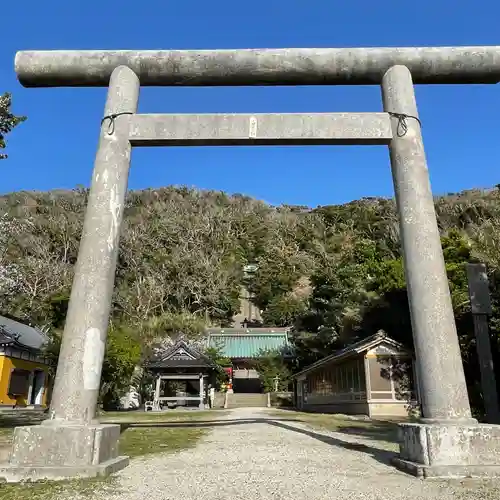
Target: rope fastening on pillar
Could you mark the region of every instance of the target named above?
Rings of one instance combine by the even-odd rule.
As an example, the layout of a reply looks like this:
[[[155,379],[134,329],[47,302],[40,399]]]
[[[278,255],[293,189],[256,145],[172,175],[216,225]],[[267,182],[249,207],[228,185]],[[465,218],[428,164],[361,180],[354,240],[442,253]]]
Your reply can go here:
[[[118,112],[120,113],[116,113],[104,116],[101,121],[101,127],[105,120],[109,119],[110,121],[108,127],[108,135],[112,135],[114,133],[115,127],[115,119],[120,116],[123,115],[132,115],[135,113],[131,112]]]
[[[406,119],[409,118],[416,120],[422,129],[422,124],[419,118],[415,116],[402,113],[388,112],[389,115],[398,119],[397,134],[398,137],[402,137],[405,136],[408,130],[408,125]]]

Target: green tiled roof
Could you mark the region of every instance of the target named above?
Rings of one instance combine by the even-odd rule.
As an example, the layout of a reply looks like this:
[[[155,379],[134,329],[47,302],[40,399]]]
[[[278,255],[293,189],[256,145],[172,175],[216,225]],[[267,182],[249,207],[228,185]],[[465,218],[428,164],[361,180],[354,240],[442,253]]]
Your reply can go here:
[[[288,345],[287,332],[281,332],[279,333],[243,333],[239,334],[225,333],[209,334],[209,347],[218,347],[222,352],[225,357],[232,358],[256,358],[260,350],[273,350],[280,349]]]

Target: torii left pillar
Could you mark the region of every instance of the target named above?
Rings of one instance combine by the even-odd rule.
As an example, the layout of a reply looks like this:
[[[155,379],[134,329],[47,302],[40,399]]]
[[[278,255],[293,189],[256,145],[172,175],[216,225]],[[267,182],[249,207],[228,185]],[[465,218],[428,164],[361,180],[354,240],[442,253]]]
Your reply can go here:
[[[15,428],[13,445],[8,465],[0,467],[0,477],[13,482],[25,479],[62,479],[66,477],[107,475],[128,466],[128,458],[118,455],[119,425],[99,424],[96,419],[97,404],[119,245],[119,237],[129,173],[131,146],[128,138],[129,115],[136,112],[140,85],[137,75],[129,67],[119,66],[111,75],[90,192],[58,365],[49,419],[37,426]]]

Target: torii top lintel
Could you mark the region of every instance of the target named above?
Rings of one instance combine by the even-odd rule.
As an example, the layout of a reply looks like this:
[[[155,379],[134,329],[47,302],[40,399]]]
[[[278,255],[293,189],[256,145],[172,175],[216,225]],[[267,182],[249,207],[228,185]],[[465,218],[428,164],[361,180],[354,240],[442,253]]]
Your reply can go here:
[[[379,84],[385,71],[395,65],[406,65],[410,70],[415,84],[492,84],[500,81],[500,46],[477,46],[473,47],[414,47],[392,48],[317,48],[202,50],[143,50],[21,51],[16,54],[15,66],[19,81],[26,87],[85,87],[108,86],[111,73],[117,66],[126,65],[136,72],[143,86],[232,86],[255,85],[362,85]]]

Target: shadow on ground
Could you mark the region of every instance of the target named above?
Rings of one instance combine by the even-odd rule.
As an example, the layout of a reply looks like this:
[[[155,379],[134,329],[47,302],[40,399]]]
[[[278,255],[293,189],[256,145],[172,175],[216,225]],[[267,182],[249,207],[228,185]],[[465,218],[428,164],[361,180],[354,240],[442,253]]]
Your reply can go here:
[[[364,443],[355,443],[347,441],[312,430],[302,428],[290,424],[308,425],[308,423],[298,419],[278,418],[254,418],[252,419],[245,419],[213,421],[202,421],[192,422],[188,421],[166,422],[131,422],[127,423],[115,422],[121,426],[121,433],[131,428],[204,428],[255,424],[268,424],[292,432],[302,434],[329,445],[353,451],[365,452],[378,461],[388,466],[396,453]],[[354,435],[376,441],[386,441],[395,442],[397,431],[394,424],[382,422],[377,422],[373,429],[350,426],[342,427],[332,432],[350,435]]]
[[[315,412],[310,412],[302,411],[298,414],[296,409],[291,408],[281,409],[279,410],[286,410],[286,414],[295,415],[292,419],[288,418],[285,420],[299,422],[305,424],[323,426],[325,429],[348,435],[355,435],[376,441],[385,441],[394,443],[398,443],[398,423],[409,421],[411,419],[389,419],[377,420],[365,418],[348,417],[344,418],[336,418],[334,414],[319,414]],[[283,419],[278,416],[274,416],[276,420],[282,421]],[[330,427],[332,423],[334,428]]]
[[[398,430],[396,424],[385,422],[370,422],[369,425],[361,426],[349,425],[340,427],[334,432],[337,432],[348,435],[354,435],[377,441],[384,441],[396,443],[398,442]]]
[[[130,428],[202,428],[227,426],[242,425],[256,423],[269,423],[269,419],[243,419],[231,420],[226,420],[189,421],[161,422],[148,421],[142,422],[132,422],[106,421],[106,423],[121,425],[121,433]],[[295,419],[280,419],[280,421],[297,422]]]
[[[266,420],[265,422],[271,425],[308,436],[326,444],[348,450],[364,452],[372,456],[376,460],[386,465],[391,465],[391,460],[396,454],[393,452],[372,446],[362,443],[354,443],[316,432],[284,424],[282,420]]]
[[[106,418],[106,423],[113,423],[119,425],[122,433],[131,428],[210,428],[254,424],[265,424],[275,426],[287,431],[299,433],[329,445],[353,451],[365,452],[381,463],[389,464],[395,453],[369,444],[349,442],[311,429],[306,429],[301,426],[321,425],[320,421],[301,419],[299,415],[297,418],[284,418],[278,417],[239,419],[205,420],[194,421],[186,420],[178,420],[170,422],[140,421],[134,421],[124,422]],[[342,420],[342,424],[332,429],[325,428],[326,432],[330,431],[336,433],[361,437],[373,441],[380,441],[397,442],[397,426],[394,422],[378,421],[353,421],[351,425]],[[45,414],[40,412],[30,414],[26,412],[18,415],[9,414],[0,416],[0,429],[11,429],[17,426],[36,425],[46,418]],[[294,423],[300,426],[289,425]]]

